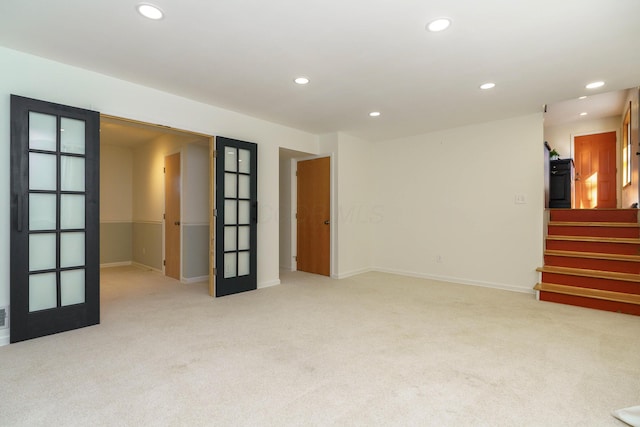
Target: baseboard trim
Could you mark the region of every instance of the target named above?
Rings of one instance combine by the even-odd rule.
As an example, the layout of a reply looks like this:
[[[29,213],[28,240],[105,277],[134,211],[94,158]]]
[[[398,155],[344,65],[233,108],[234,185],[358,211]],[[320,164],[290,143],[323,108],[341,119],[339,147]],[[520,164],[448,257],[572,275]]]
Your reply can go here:
[[[371,268],[361,268],[363,269],[359,269],[341,273],[335,276],[335,278],[340,279],[344,279],[361,274],[370,272],[375,271],[377,271]]]
[[[474,281],[455,277],[434,275],[430,274],[412,272],[408,271],[390,269],[380,268],[373,268],[372,271],[375,271],[385,273],[395,274],[403,276],[435,280],[449,283],[466,285],[496,289],[522,293],[533,294],[536,292],[532,289],[521,288],[515,286],[497,283],[480,281]]]
[[[144,264],[132,261],[131,264],[131,265],[139,268],[146,269],[163,274],[163,271],[160,269],[155,268]]]
[[[257,285],[257,288],[260,289],[266,288],[274,286],[280,285],[281,283],[280,279],[274,279],[274,280],[262,282]]]
[[[10,344],[10,340],[9,329],[6,329],[6,332],[2,331],[3,335],[0,335],[0,347],[3,346],[8,345]]]
[[[100,264],[100,268],[107,268],[125,266],[130,266],[132,265],[132,261],[123,261],[125,262],[120,262],[106,263]]]
[[[188,278],[183,278],[181,281],[182,283],[187,284],[199,283],[210,280],[209,279],[209,276],[200,276],[196,277]]]

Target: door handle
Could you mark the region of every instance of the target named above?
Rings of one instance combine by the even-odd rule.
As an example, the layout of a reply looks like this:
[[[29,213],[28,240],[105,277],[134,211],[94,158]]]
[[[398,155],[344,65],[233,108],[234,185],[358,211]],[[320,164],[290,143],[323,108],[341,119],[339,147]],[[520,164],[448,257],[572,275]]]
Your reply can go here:
[[[324,223],[325,225],[329,225],[330,224],[330,220],[325,220]]]
[[[180,221],[176,221],[175,220],[174,225],[178,225],[179,226],[180,225]]]

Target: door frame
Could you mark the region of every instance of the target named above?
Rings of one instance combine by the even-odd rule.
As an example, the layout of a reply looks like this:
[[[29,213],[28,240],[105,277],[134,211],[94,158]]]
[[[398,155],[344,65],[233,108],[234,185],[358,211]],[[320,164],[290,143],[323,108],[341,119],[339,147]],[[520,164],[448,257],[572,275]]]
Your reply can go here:
[[[616,180],[616,208],[621,208],[622,198],[622,182],[620,174],[621,168],[620,135],[620,130],[616,128],[607,128],[600,130],[587,132],[571,133],[570,148],[570,158],[575,159],[575,139],[579,137],[604,133],[615,132],[616,138]],[[573,206],[576,206],[575,196],[576,197],[575,191],[572,197],[572,202]]]
[[[338,278],[338,246],[337,235],[339,212],[337,200],[337,185],[335,161],[335,157],[334,153],[323,154],[294,158],[291,159],[291,207],[292,211],[291,220],[291,254],[292,258],[291,267],[291,271],[297,271],[297,263],[296,259],[297,253],[297,220],[296,216],[297,206],[297,196],[298,192],[297,183],[297,162],[329,157],[330,161],[330,222],[331,226],[330,231],[330,278]]]
[[[183,246],[182,242],[183,236],[182,224],[183,212],[183,182],[184,156],[181,147],[176,150],[170,151],[164,155],[163,164],[164,172],[163,191],[163,205],[162,234],[162,255],[163,259],[162,272],[165,277],[166,275],[166,243],[167,239],[166,232],[166,228],[167,224],[166,219],[167,196],[166,191],[166,158],[173,155],[178,154],[180,155],[180,185],[179,183],[180,201],[179,211],[180,219],[180,234],[178,251],[180,260],[179,265],[178,280],[182,282],[183,278]]]

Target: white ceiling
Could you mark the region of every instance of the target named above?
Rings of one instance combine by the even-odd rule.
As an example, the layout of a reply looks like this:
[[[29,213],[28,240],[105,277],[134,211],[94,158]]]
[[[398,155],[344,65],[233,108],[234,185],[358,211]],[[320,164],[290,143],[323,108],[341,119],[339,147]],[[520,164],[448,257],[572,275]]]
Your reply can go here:
[[[314,133],[341,131],[372,140],[385,139],[543,111],[541,107],[588,94],[584,84],[603,79],[606,85],[594,93],[604,93],[640,85],[640,1],[636,0],[304,0],[151,0],[167,13],[162,21],[149,21],[135,13],[136,0],[1,0],[0,5],[0,45],[42,56]],[[426,32],[425,25],[435,17],[450,16],[453,26],[441,33]],[[291,80],[302,74],[312,79],[308,86],[294,85]],[[498,84],[494,90],[480,91],[479,85],[490,80]],[[379,118],[370,118],[367,114],[374,109],[383,112]]]

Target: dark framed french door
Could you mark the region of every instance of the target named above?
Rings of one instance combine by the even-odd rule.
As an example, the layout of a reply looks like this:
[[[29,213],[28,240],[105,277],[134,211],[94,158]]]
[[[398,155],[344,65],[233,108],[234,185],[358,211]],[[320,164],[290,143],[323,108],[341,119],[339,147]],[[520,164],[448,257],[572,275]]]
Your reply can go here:
[[[10,341],[16,342],[96,324],[100,320],[99,288],[99,113],[33,99],[11,95],[11,236],[10,283],[11,321]]]
[[[216,211],[215,258],[216,265],[215,274],[215,297],[257,289],[257,229],[258,213],[257,190],[257,144],[221,137],[216,137]]]

